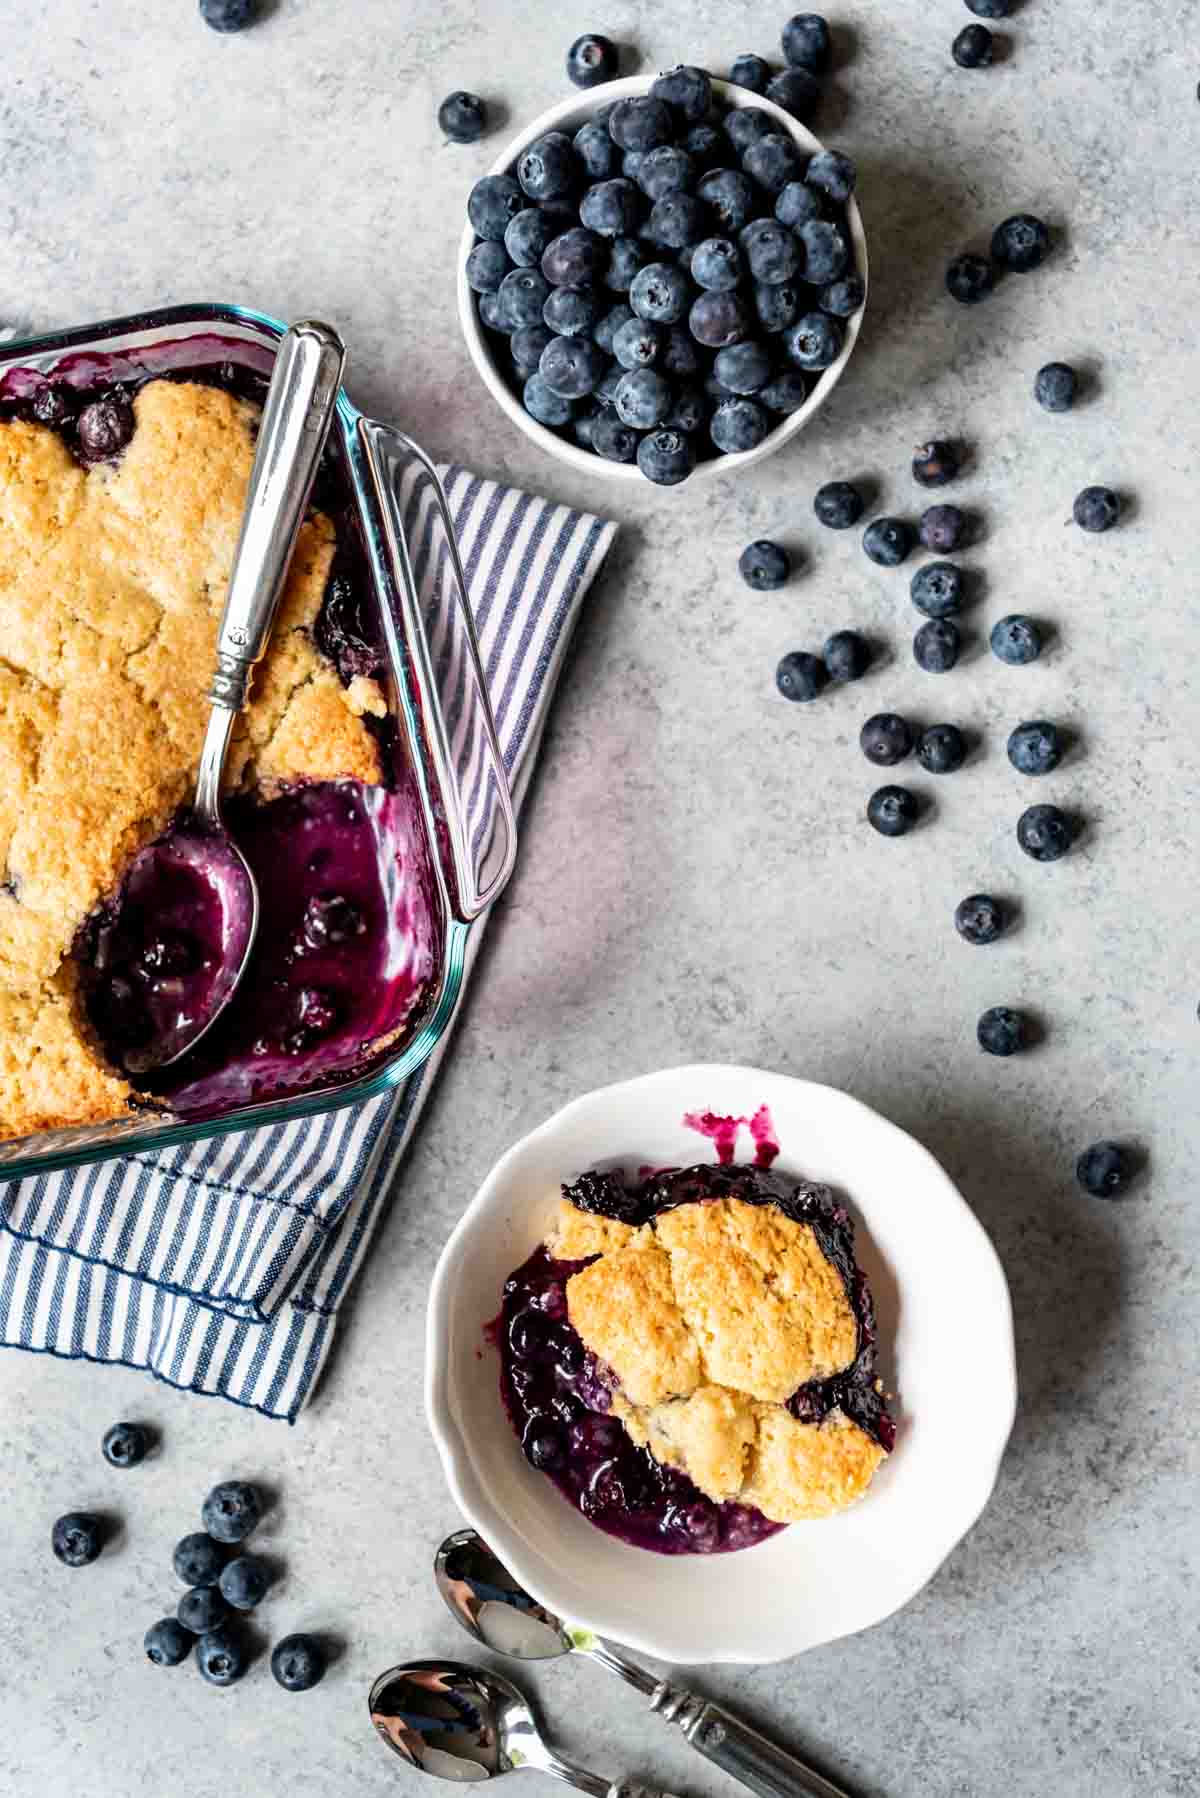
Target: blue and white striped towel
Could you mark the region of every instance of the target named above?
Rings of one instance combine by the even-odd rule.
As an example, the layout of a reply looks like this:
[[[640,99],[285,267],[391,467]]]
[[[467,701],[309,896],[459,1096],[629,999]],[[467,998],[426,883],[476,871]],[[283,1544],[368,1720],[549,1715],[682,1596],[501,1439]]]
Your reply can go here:
[[[0,1346],[143,1368],[162,1381],[294,1421],[320,1373],[343,1302],[391,1191],[402,1156],[449,1039],[448,1031],[430,1060],[395,1093],[321,1116],[0,1185]],[[504,760],[518,805],[527,787],[545,718],[577,612],[612,543],[614,525],[450,468],[441,471],[456,529]],[[467,975],[479,948],[483,921],[470,932]]]

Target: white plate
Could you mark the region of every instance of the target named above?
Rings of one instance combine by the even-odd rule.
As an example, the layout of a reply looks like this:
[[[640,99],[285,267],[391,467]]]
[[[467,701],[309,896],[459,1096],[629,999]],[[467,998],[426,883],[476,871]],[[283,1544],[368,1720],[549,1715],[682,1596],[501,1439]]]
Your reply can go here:
[[[915,1595],[975,1521],[991,1493],[1015,1412],[1016,1382],[1011,1308],[1005,1278],[990,1241],[943,1170],[919,1143],[844,1092],[789,1077],[739,1067],[700,1066],[665,1071],[595,1092],[569,1105],[506,1153],[485,1181],[443,1250],[430,1291],[425,1402],[451,1491],[464,1514],[538,1600],[564,1617],[661,1659],[685,1663],[778,1660],[880,1622]],[[796,1524],[752,1548],[714,1556],[662,1556],[621,1543],[589,1523],[524,1458],[498,1394],[498,1358],[483,1332],[500,1309],[502,1282],[538,1245],[562,1183],[595,1165],[677,1165],[712,1160],[712,1144],[682,1123],[686,1111],[749,1117],[765,1103],[781,1146],[779,1169],[830,1183],[850,1204],[858,1227],[857,1252],[873,1288],[880,1322],[881,1371],[897,1397],[897,1446],[861,1504],[828,1520]],[[750,1160],[754,1147],[743,1132],[736,1158]]]

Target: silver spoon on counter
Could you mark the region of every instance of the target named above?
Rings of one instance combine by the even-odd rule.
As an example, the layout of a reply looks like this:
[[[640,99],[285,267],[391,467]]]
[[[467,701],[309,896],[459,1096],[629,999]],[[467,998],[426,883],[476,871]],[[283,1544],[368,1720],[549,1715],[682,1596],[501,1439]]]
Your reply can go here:
[[[527,1660],[545,1660],[577,1652],[611,1671],[648,1697],[651,1709],[679,1727],[689,1743],[714,1764],[764,1798],[848,1798],[845,1792],[723,1707],[661,1679],[613,1643],[585,1629],[570,1627],[527,1594],[474,1529],[464,1529],[446,1538],[435,1557],[435,1580],[443,1599],[458,1622],[476,1640],[496,1652]]]
[[[187,908],[215,916],[216,957],[198,977],[175,982],[156,1013],[148,1040],[124,1052],[124,1065],[135,1075],[172,1064],[201,1040],[231,1000],[246,969],[258,929],[259,899],[255,875],[222,821],[221,780],[234,720],[245,705],[252,671],[267,647],[302,520],[334,415],[346,352],[336,331],[321,322],[307,321],[291,325],[280,341],[263,409],[241,528],[217,639],[216,662],[208,694],[211,705],[191,815],[137,857],[127,891],[150,894],[164,886]]]
[[[381,1737],[400,1757],[422,1772],[456,1782],[492,1779],[527,1767],[542,1771],[597,1798],[672,1798],[657,1788],[629,1780],[608,1781],[555,1753],[542,1739],[527,1701],[507,1679],[492,1671],[453,1662],[421,1661],[390,1669],[374,1682],[368,1699],[372,1723]]]

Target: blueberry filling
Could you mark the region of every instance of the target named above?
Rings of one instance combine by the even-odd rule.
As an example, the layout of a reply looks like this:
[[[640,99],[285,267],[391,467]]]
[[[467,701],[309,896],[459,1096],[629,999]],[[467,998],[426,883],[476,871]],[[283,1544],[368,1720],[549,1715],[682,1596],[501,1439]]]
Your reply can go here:
[[[661,1464],[634,1443],[610,1413],[614,1378],[587,1348],[568,1320],[566,1283],[589,1262],[556,1260],[541,1246],[505,1282],[501,1312],[489,1332],[500,1352],[502,1401],[528,1461],[550,1478],[566,1499],[605,1532],[640,1547],[667,1554],[725,1552],[757,1543],[781,1528],[752,1506],[712,1502],[679,1469]],[[852,1366],[834,1377],[806,1383],[788,1400],[788,1409],[801,1422],[819,1423],[836,1407],[890,1453],[896,1429],[877,1384],[875,1313],[866,1280],[855,1264],[852,1220],[830,1191],[753,1167],[705,1165],[657,1171],[635,1185],[627,1185],[619,1171],[588,1170],[562,1192],[577,1209],[636,1227],[679,1205],[722,1198],[778,1207],[788,1218],[811,1226],[821,1248],[842,1279],[858,1325],[858,1350]]]

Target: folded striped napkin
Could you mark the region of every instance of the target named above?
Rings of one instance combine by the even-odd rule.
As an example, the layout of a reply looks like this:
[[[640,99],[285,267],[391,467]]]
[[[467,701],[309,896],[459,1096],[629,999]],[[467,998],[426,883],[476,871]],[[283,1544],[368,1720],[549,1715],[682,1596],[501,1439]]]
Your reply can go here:
[[[394,1093],[317,1117],[0,1184],[0,1346],[143,1368],[162,1381],[294,1421],[320,1373],[342,1305],[393,1188],[400,1162],[449,1040],[449,1030],[428,1062]],[[451,468],[440,470],[454,520],[504,761],[518,806],[528,785],[545,719],[578,610],[612,543],[615,525]],[[483,919],[469,933],[467,975],[479,950]]]

